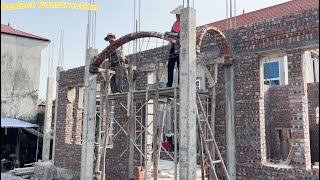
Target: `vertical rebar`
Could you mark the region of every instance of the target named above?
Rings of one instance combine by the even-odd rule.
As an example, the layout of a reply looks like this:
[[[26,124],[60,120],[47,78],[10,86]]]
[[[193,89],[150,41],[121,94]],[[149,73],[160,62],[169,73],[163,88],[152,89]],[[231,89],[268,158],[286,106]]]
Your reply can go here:
[[[227,28],[225,29],[229,29],[229,21],[228,23],[229,19],[228,18],[229,14],[228,10],[229,8],[228,4],[228,0],[226,0],[226,26]]]
[[[61,63],[61,67],[63,67],[64,61],[64,45],[63,47],[64,43],[64,29],[62,32],[62,54],[61,58],[62,56]]]
[[[94,15],[94,35],[93,40],[94,38],[93,42],[94,40],[93,48],[95,48],[96,36],[96,14],[97,14],[95,10]]]
[[[237,17],[236,12],[236,0],[234,0],[234,28],[236,28],[236,15]]]
[[[133,21],[133,32],[135,32],[136,26],[136,0],[134,0],[134,8]]]
[[[94,36],[94,14],[93,13],[95,12],[91,12],[91,18],[90,16],[91,20],[91,33],[92,31],[91,36],[91,46],[93,46]],[[94,0],[91,0],[92,4],[93,6],[94,4]]]
[[[91,10],[88,10],[88,22],[87,27],[88,25],[87,34],[88,40],[87,45],[87,49],[92,46],[91,45],[90,42],[91,44],[90,40],[91,42],[90,37],[91,32],[90,34],[91,30],[90,32],[91,19],[90,16],[91,18]],[[89,0],[89,4],[91,4],[91,0]]]
[[[230,0],[230,30],[233,26],[232,25],[232,0]]]

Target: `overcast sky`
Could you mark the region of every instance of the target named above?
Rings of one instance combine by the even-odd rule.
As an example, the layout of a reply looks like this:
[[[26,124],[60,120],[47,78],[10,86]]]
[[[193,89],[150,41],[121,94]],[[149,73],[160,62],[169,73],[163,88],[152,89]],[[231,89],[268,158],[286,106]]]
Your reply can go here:
[[[60,31],[64,29],[64,68],[68,69],[84,65],[85,61],[86,32],[87,16],[87,11],[83,10],[61,9],[44,9],[37,8],[33,9],[28,9],[5,11],[1,11],[1,24],[7,24],[10,20],[10,24],[13,28],[43,37],[47,38],[55,42],[54,53],[55,67],[58,61],[58,53],[60,37]],[[119,37],[132,32],[134,28],[133,29],[134,0],[96,0],[96,5],[100,6],[97,12],[96,25],[96,48],[100,51],[108,45],[103,39],[108,32],[113,32]],[[173,9],[182,4],[182,0],[141,0],[141,31],[153,31],[162,32],[169,31],[175,19],[174,15],[168,13]],[[194,7],[197,11],[197,25],[203,25],[226,18],[226,0],[194,0]],[[242,11],[249,12],[289,1],[287,0],[237,0],[237,14],[242,14]],[[39,98],[45,100],[46,88],[46,79],[48,75],[48,47],[42,53]],[[1,3],[13,3],[18,2],[18,0],[1,0]],[[87,2],[79,0],[68,0],[68,2]],[[32,2],[23,0],[19,2]],[[139,0],[136,0],[138,6]],[[193,1],[190,0],[191,6]],[[55,76],[55,68],[54,69],[54,78]]]

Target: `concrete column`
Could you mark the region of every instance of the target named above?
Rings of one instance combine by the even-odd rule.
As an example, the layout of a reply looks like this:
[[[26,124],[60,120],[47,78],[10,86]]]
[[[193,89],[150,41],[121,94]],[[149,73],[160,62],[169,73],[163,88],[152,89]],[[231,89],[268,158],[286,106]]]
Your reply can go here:
[[[49,161],[50,151],[51,134],[52,128],[51,130],[52,118],[52,97],[53,83],[53,79],[52,77],[48,77],[47,80],[47,87],[46,102],[45,113],[44,128],[43,141],[42,160],[45,161]]]
[[[225,96],[226,124],[226,162],[227,170],[229,174],[231,180],[236,180],[236,154],[235,135],[235,118],[234,114],[235,112],[234,107],[235,109],[234,98],[234,71],[233,66],[225,66]]]
[[[196,179],[196,114],[197,110],[196,101],[196,10],[190,7],[188,7],[181,10],[181,15],[180,50],[180,89],[179,87],[180,101],[179,111],[180,113],[179,123],[180,135],[180,147],[179,156],[180,166],[179,173],[180,179],[189,180],[193,179],[194,180]]]
[[[307,77],[306,79],[308,69],[307,68],[307,62],[304,54],[300,49],[300,55],[302,54],[301,62],[302,76],[302,104],[302,122],[300,121],[299,123],[300,118],[296,116],[297,120],[298,119],[295,123],[300,124],[302,128],[303,138],[304,136],[303,141],[300,145],[304,144],[303,149],[301,154],[305,155],[304,156],[305,161],[304,166],[306,170],[310,170],[312,165],[311,160],[310,140],[309,119],[308,98]],[[293,129],[296,138],[299,133],[302,133],[298,129]],[[294,81],[292,80],[290,86],[291,84],[291,94],[294,88],[292,87]],[[294,143],[298,144],[301,142],[296,139],[295,139]],[[295,101],[292,98],[291,101]]]
[[[97,75],[89,72],[89,67],[92,60],[94,56],[98,54],[98,50],[90,48],[86,51],[85,74],[84,81],[85,87],[84,102],[84,106],[83,129],[82,143],[81,162],[81,180],[89,180],[93,179],[93,165],[94,149],[95,127],[95,121],[96,95],[97,79]]]
[[[53,141],[52,150],[52,157],[51,161],[52,161],[54,165],[55,152],[56,136],[56,130],[57,118],[58,110],[59,98],[58,94],[59,96],[59,86],[60,76],[60,72],[64,70],[63,69],[62,67],[57,67],[56,76],[56,93],[55,104],[55,108],[54,125]]]

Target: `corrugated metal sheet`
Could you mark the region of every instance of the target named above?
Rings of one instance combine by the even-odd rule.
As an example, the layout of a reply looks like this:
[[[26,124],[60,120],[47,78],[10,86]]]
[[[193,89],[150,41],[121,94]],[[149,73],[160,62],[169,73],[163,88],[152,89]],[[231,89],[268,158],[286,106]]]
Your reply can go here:
[[[38,131],[32,128],[21,128],[28,132],[36,136],[38,136]],[[39,137],[42,138],[43,138],[43,135],[40,131],[39,133]]]

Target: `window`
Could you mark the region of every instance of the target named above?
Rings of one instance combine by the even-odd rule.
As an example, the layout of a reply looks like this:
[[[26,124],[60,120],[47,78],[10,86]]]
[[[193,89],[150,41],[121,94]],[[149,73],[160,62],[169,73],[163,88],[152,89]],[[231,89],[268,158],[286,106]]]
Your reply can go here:
[[[264,63],[264,84],[267,85],[280,85],[280,63],[279,61],[276,61],[272,62],[268,62]]]
[[[265,58],[263,60],[263,71],[262,75],[264,85],[283,85],[288,84],[288,73],[287,56],[279,56],[281,57]]]
[[[82,86],[83,87],[79,87],[79,91],[78,102],[78,109],[83,109],[84,99],[84,87]]]
[[[199,90],[201,89],[201,78],[197,78],[196,81],[196,89]]]

